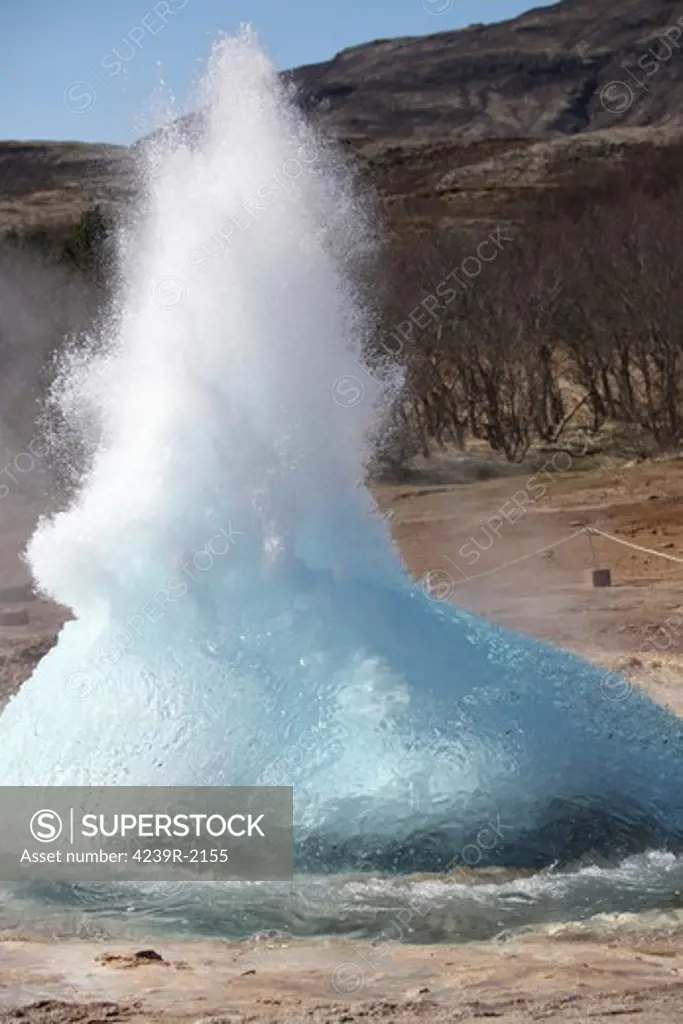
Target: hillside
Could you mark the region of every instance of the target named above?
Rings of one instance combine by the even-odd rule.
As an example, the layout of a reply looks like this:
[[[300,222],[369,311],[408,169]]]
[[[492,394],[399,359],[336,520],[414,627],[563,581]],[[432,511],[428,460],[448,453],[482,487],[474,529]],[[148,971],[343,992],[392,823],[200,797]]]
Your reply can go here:
[[[516,201],[530,190],[579,187],[627,164],[637,167],[644,154],[669,164],[668,150],[683,134],[683,57],[674,45],[683,37],[683,12],[674,0],[623,0],[608,7],[581,0],[564,0],[503,23],[420,37],[375,41],[344,50],[329,61],[286,71],[301,104],[323,128],[357,153],[372,185],[378,187],[392,215],[429,220],[514,216]],[[133,151],[119,146],[50,142],[0,142],[0,230],[45,228],[55,232],[65,231],[85,209],[96,203],[114,212],[124,207],[134,192]],[[657,64],[650,50],[663,59]]]
[[[427,36],[379,41],[347,49],[327,63],[299,68],[290,74],[307,109],[318,112],[324,125],[343,138],[386,140],[539,137],[615,127],[681,124],[681,101],[683,97],[683,61],[676,60],[676,48],[657,42],[667,29],[677,26],[679,40],[683,35],[680,5],[671,0],[620,0],[609,5],[579,0],[565,0],[552,6],[534,9],[513,20]],[[657,55],[666,59],[657,65],[646,52],[653,46]],[[641,89],[625,68],[632,70],[645,85]],[[628,89],[609,85],[621,81]]]

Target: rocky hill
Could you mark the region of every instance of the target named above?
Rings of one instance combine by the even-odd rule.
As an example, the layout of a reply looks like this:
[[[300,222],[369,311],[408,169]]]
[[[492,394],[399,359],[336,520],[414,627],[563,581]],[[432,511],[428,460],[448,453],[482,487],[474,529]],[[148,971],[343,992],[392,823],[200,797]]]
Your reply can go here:
[[[663,163],[671,164],[669,149],[683,137],[683,8],[673,0],[620,0],[600,6],[592,0],[563,0],[552,6],[535,9],[507,22],[426,36],[375,41],[344,50],[330,61],[286,72],[304,109],[328,131],[354,150],[392,214],[425,220],[477,218],[515,209],[516,200],[530,190],[572,187],[595,179],[658,153]],[[134,190],[133,159],[126,147],[47,142],[0,142],[0,228],[63,230],[93,203],[115,210],[126,204]]]
[[[98,204],[107,209],[117,210],[134,194],[133,159],[127,147],[69,142],[0,141],[0,230],[32,231],[41,228],[58,231],[74,223],[87,208]]]
[[[341,137],[380,140],[542,137],[623,126],[682,124],[683,59],[678,59],[678,43],[683,50],[683,9],[673,0],[618,0],[608,5],[589,0],[565,0],[552,6],[534,9],[515,19],[496,25],[478,25],[462,30],[426,36],[379,41],[347,49],[328,62],[296,69],[291,75],[308,109],[319,113],[325,125]]]

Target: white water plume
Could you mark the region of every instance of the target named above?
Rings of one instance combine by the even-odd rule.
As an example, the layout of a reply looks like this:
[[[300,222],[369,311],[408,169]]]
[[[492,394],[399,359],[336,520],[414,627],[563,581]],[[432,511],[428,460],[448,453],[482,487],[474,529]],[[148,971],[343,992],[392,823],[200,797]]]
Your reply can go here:
[[[195,130],[170,125],[149,149],[138,219],[121,246],[125,280],[106,333],[67,364],[55,391],[68,425],[95,444],[93,459],[72,506],[39,527],[27,551],[38,585],[76,615],[0,719],[0,782],[20,784],[246,785],[272,781],[294,784],[299,864],[316,869],[346,866],[435,871],[476,846],[483,827],[501,822],[487,861],[536,866],[596,849],[634,850],[681,839],[682,741],[678,720],[635,693],[622,705],[609,700],[597,671],[574,657],[439,604],[412,587],[364,481],[370,445],[395,382],[378,383],[362,361],[373,319],[356,292],[352,270],[372,243],[371,227],[354,202],[353,181],[333,147],[318,142],[250,35],[218,45],[204,87],[205,116]]]

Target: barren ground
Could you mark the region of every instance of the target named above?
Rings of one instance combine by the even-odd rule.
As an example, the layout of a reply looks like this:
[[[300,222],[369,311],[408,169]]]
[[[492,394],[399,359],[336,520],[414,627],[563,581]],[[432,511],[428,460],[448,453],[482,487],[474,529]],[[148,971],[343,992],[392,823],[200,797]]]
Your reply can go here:
[[[683,1020],[683,921],[673,914],[667,927],[627,916],[587,930],[566,927],[505,942],[433,947],[397,946],[380,971],[361,969],[370,944],[342,941],[165,942],[158,946],[166,962],[134,960],[135,947],[115,942],[37,942],[13,933],[0,942],[0,1021],[47,1024],[93,1021],[282,1022],[449,1021],[494,1017],[506,1024],[535,1020],[566,1022],[615,1019],[651,1024]],[[683,458],[587,472],[548,470],[547,476],[529,474],[475,483],[377,489],[381,506],[393,510],[394,532],[408,565],[417,574],[430,573],[428,587],[435,601],[451,599],[503,623],[620,668],[658,700],[683,714],[683,566],[600,537],[570,536],[588,524],[627,542],[683,559]],[[0,682],[5,696],[20,683],[52,641],[64,613],[48,603],[0,589],[1,610],[22,605],[30,612],[28,625],[0,627]],[[0,588],[24,586],[28,576],[16,555],[35,521],[37,502],[15,493],[0,503],[4,544],[0,548]],[[593,588],[584,576],[594,564],[612,570],[611,588]]]
[[[557,472],[549,465],[546,476],[540,473],[451,486],[379,489],[380,505],[393,510],[394,532],[406,562],[436,600],[449,599],[503,624],[587,656],[592,660],[624,671],[661,702],[683,714],[683,673],[677,665],[683,653],[683,564],[668,559],[683,558],[683,459],[627,464],[620,468]],[[658,557],[601,537],[578,533],[585,526],[597,528],[623,541],[657,551],[668,558]],[[611,588],[593,588],[589,576],[594,565],[611,570]]]

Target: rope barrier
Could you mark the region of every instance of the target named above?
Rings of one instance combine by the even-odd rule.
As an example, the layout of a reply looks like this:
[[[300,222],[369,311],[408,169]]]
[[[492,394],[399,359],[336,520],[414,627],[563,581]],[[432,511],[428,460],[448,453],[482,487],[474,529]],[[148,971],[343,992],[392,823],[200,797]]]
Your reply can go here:
[[[572,540],[586,532],[586,526],[566,537],[513,560],[495,568],[466,578],[462,580],[454,581],[458,584],[469,582],[489,576],[550,550],[554,549]],[[463,570],[450,559],[446,555],[446,559],[453,564],[464,577],[466,575]]]
[[[585,526],[566,537],[487,571],[468,577],[465,572],[449,558],[445,556],[447,561],[456,568],[463,578],[452,582],[456,586],[494,575],[499,572],[551,550],[571,541],[584,534],[594,534],[641,552],[683,565],[683,558],[671,555],[630,542],[592,526]],[[424,579],[428,581],[430,573],[425,574]]]
[[[599,535],[627,547],[671,561],[681,564],[683,564],[683,558],[670,555],[630,542],[601,530],[594,527],[585,527],[586,531],[590,533]]]

